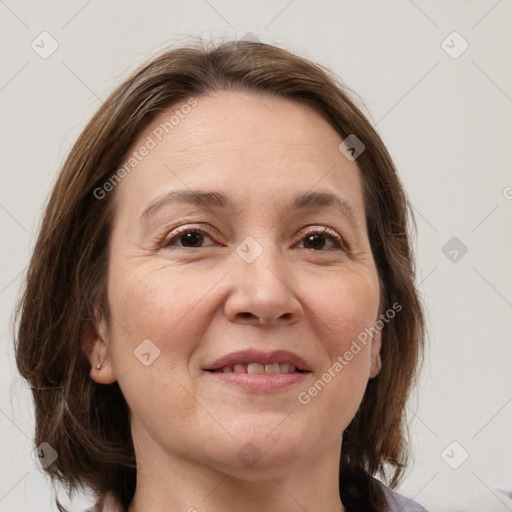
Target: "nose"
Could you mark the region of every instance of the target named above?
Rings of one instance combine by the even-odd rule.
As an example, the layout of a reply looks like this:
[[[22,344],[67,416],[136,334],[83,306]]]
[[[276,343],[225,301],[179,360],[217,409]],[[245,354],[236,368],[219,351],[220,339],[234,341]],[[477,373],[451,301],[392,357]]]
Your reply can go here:
[[[237,323],[260,325],[268,325],[272,324],[285,325],[297,322],[302,318],[303,310],[294,290],[294,286],[290,281],[290,271],[285,268],[284,263],[266,249],[256,260],[249,264],[241,259],[230,273],[233,280],[232,290],[225,303],[224,312],[229,321]]]

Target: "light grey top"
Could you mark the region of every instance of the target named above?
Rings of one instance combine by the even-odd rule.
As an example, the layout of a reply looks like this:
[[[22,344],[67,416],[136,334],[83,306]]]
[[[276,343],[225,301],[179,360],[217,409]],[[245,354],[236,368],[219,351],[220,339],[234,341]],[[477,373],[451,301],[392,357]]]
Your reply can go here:
[[[386,512],[428,512],[425,508],[416,502],[411,499],[401,495],[393,491],[383,484],[379,482],[385,494],[387,499],[388,505]]]

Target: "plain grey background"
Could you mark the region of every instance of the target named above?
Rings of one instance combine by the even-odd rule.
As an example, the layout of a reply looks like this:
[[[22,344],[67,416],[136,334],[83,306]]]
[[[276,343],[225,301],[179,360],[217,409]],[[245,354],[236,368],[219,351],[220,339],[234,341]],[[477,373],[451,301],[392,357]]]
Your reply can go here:
[[[417,398],[409,404],[415,459],[400,490],[433,511],[512,511],[512,501],[495,488],[512,489],[512,439],[511,246],[512,177],[511,173],[512,77],[511,0],[470,1],[324,1],[276,0],[272,2],[211,0],[175,1],[0,1],[0,5],[2,54],[0,83],[2,179],[0,206],[2,261],[0,277],[1,322],[0,395],[0,511],[53,510],[51,486],[32,460],[34,420],[30,392],[16,375],[10,321],[44,206],[59,168],[81,129],[118,82],[147,58],[169,44],[188,43],[190,35],[209,39],[255,37],[296,52],[333,70],[366,103],[368,114],[393,155],[417,216],[418,285],[428,310],[429,346]]]

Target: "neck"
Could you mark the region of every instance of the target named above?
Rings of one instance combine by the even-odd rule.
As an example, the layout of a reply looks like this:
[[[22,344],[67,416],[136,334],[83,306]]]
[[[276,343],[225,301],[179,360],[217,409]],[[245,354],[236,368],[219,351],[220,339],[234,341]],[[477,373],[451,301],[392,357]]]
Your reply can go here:
[[[295,461],[287,465],[276,467],[266,465],[261,461],[252,469],[222,468],[203,460],[195,460],[163,452],[148,436],[139,436],[135,448],[137,459],[137,481],[135,494],[127,512],[143,512],[149,510],[153,512],[227,512],[243,510],[249,512],[259,512],[263,510],[270,512],[303,512],[310,509],[319,512],[344,512],[339,493],[339,464],[341,445],[341,439],[323,453],[311,460]]]

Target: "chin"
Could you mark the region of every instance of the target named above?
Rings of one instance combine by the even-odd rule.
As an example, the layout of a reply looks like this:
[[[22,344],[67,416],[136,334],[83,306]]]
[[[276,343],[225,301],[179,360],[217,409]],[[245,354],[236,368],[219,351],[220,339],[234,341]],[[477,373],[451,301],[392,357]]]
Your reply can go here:
[[[223,439],[216,442],[212,439],[205,450],[211,463],[225,471],[235,471],[235,475],[248,480],[261,478],[262,472],[267,477],[269,471],[294,465],[327,447],[322,445],[294,426],[293,431],[289,428],[275,429],[279,422],[262,419],[256,426],[253,422],[244,429],[242,425],[231,437],[226,435]]]

